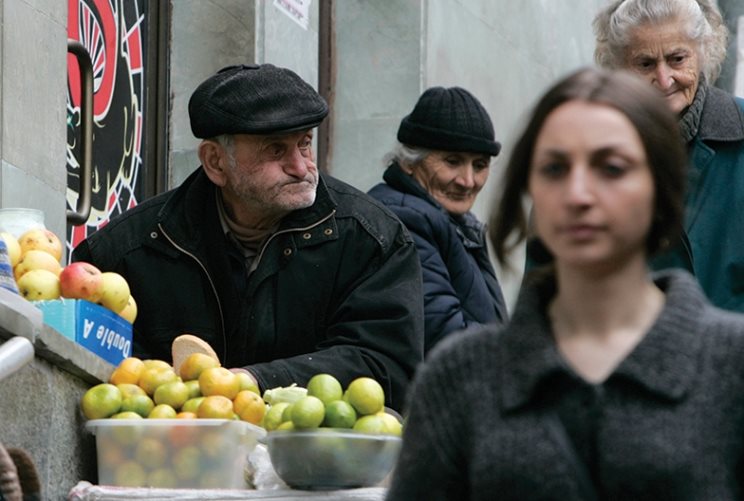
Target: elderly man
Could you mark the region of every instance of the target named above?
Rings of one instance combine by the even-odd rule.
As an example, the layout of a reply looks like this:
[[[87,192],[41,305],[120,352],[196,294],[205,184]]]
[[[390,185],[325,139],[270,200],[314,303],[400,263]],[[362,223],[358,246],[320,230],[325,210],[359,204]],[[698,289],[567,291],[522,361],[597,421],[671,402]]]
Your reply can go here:
[[[357,376],[368,375],[379,381],[387,393],[387,405],[400,410],[408,381],[423,356],[423,314],[420,266],[414,243],[399,220],[379,203],[345,183],[318,172],[312,150],[313,130],[329,112],[325,100],[308,84],[290,70],[267,64],[226,67],[202,83],[190,98],[189,110],[192,132],[202,140],[197,151],[202,165],[179,187],[144,202],[116,218],[74,249],[73,258],[124,275],[140,308],[134,327],[135,356],[170,360],[172,339],[183,333],[195,334],[211,344],[225,367],[246,369],[263,389],[305,383],[316,373],[331,373],[345,385]]]

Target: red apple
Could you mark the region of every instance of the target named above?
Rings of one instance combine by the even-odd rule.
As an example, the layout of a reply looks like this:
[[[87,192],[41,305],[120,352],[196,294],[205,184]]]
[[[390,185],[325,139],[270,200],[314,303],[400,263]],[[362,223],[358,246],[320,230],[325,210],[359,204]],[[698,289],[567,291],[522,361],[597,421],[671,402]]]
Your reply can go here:
[[[62,269],[59,277],[60,281],[61,296],[65,298],[84,299],[96,303],[100,301],[103,290],[103,279],[101,271],[93,265],[86,262],[81,261],[72,263]]]

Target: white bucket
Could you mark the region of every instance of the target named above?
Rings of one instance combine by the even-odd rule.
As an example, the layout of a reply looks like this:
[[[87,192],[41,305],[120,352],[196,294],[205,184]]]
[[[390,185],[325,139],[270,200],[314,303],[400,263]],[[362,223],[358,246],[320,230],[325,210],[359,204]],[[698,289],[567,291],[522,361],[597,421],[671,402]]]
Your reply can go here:
[[[0,232],[7,232],[18,238],[26,231],[35,228],[45,228],[43,211],[35,209],[25,208],[2,208],[0,211]]]

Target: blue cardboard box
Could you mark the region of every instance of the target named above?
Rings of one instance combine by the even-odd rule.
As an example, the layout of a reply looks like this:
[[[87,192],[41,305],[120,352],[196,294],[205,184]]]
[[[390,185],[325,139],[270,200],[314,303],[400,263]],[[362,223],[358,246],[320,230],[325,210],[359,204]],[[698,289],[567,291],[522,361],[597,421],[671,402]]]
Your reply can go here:
[[[63,335],[88,349],[114,365],[118,365],[123,359],[131,356],[132,344],[132,325],[127,321],[107,308],[85,300],[64,298],[55,300],[37,301],[33,303],[42,311],[44,323],[55,329]]]

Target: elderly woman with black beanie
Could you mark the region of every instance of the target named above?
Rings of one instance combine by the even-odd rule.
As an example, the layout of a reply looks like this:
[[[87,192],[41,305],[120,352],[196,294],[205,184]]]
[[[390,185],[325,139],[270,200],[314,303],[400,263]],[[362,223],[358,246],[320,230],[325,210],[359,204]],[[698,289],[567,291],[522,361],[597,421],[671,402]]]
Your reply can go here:
[[[507,313],[501,289],[488,255],[484,226],[470,210],[488,177],[491,160],[500,150],[489,115],[477,98],[463,88],[431,87],[421,95],[412,112],[403,119],[397,132],[398,146],[386,157],[388,166],[383,177],[384,181],[371,189],[369,194],[382,202],[400,218],[414,238],[422,265],[424,292],[425,330],[425,351],[429,350],[446,335],[475,325],[506,322]]]

